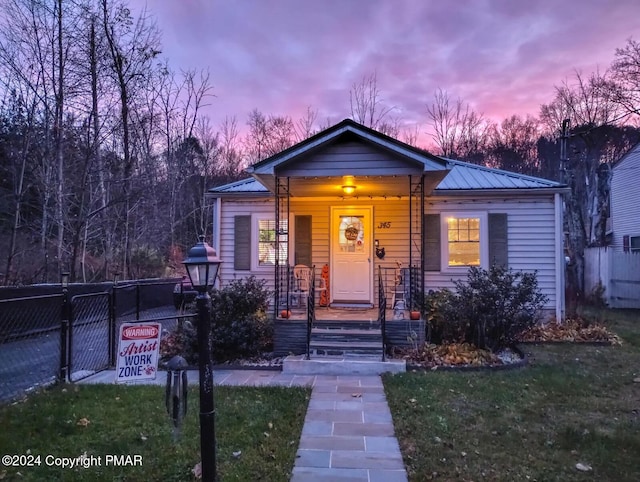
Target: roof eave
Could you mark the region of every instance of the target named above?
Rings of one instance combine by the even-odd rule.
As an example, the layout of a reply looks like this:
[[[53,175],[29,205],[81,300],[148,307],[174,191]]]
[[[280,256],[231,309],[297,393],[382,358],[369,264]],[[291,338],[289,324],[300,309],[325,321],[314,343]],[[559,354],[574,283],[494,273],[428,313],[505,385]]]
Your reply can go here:
[[[432,192],[434,196],[480,196],[487,197],[499,195],[521,195],[525,194],[530,195],[546,195],[559,193],[562,194],[570,193],[571,191],[569,187],[559,186],[561,187],[519,188],[487,188],[465,189],[436,189]]]
[[[205,195],[206,198],[246,198],[253,197],[258,198],[265,197],[272,197],[273,193],[266,191],[261,192],[259,191],[243,191],[241,192],[207,192]]]

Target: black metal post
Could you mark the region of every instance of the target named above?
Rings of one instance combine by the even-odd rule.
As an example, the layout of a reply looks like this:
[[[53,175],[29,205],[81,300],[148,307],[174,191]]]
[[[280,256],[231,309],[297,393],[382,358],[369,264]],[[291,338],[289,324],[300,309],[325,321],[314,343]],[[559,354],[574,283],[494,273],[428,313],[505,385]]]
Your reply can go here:
[[[70,341],[69,336],[69,311],[70,313],[69,307],[68,288],[65,281],[62,288],[63,299],[61,309],[61,327],[60,350],[60,365],[59,382],[66,383],[69,379],[69,345]]]
[[[116,363],[116,293],[117,281],[115,281],[112,287],[111,294],[109,298],[109,363],[111,367],[115,367]]]
[[[217,480],[216,469],[215,409],[214,404],[212,347],[211,340],[211,299],[205,287],[201,287],[196,301],[198,316],[198,326],[197,331],[199,351],[200,418],[201,465],[203,482],[213,482]]]
[[[140,321],[140,283],[138,280],[136,283],[136,321]]]

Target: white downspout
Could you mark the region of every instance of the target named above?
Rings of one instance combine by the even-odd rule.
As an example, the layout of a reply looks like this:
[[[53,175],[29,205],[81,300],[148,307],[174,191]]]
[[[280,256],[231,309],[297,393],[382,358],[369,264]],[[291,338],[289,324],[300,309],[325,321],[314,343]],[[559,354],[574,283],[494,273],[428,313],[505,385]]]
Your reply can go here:
[[[562,321],[565,313],[565,263],[563,229],[563,218],[562,197],[560,193],[556,193],[554,196],[555,220],[555,236],[556,258],[556,271],[555,275],[556,279],[556,292],[555,315],[557,321]]]

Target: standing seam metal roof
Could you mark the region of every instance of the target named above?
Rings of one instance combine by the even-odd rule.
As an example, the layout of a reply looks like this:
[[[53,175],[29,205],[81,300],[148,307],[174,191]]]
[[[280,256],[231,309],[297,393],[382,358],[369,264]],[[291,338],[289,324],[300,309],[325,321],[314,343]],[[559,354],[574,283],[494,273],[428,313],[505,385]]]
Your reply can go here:
[[[565,186],[553,181],[473,164],[457,160],[445,159],[451,169],[444,179],[436,186],[436,191],[475,190],[508,189],[520,189],[561,188]],[[265,193],[269,190],[255,179],[251,178],[209,189],[209,193]]]

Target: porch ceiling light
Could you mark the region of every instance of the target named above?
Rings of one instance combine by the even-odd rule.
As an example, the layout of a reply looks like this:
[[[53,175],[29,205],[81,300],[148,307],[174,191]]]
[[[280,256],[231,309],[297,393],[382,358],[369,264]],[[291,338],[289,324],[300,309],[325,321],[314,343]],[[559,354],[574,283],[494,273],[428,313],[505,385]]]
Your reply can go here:
[[[346,195],[350,195],[354,193],[356,189],[356,187],[354,183],[354,176],[352,175],[347,175],[342,178],[343,183],[342,188],[344,194]]]
[[[356,189],[356,186],[352,185],[343,185],[342,188],[344,194],[346,195],[350,195],[354,193]]]

